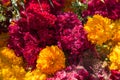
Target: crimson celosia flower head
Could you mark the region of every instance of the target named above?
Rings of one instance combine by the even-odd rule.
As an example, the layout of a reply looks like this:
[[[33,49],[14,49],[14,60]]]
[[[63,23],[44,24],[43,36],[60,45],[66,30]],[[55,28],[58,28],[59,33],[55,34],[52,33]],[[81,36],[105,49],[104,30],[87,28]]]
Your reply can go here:
[[[112,70],[111,72],[110,79],[113,80],[119,80],[120,78],[120,72],[116,70]]]
[[[68,51],[72,54],[80,54],[80,52],[85,50],[85,49],[89,48],[90,43],[88,41],[86,36],[86,32],[84,30],[81,22],[75,14],[71,12],[67,12],[69,13],[61,13],[56,17],[58,18],[57,23],[58,27],[57,25],[58,29],[58,45],[62,47],[63,50]]]
[[[54,77],[46,79],[49,80],[83,80],[87,79],[92,80],[89,74],[86,69],[81,66],[77,66],[71,65],[73,66],[69,66],[64,70],[58,71],[54,76]]]
[[[91,16],[95,14],[100,14],[101,15],[109,18],[115,20],[120,18],[120,14],[119,16],[120,12],[120,2],[116,0],[89,0],[88,3],[88,9],[83,12],[83,16],[85,17],[86,16]]]
[[[9,28],[9,33],[10,35],[9,42],[8,46],[14,50],[15,50],[16,55],[19,56],[23,56],[23,57],[25,61],[26,63],[27,61],[27,67],[33,67],[31,68],[35,67],[36,61],[37,56],[41,48],[43,48],[47,45],[54,45],[56,42],[56,37],[54,37],[55,35],[55,26],[56,16],[50,13],[49,14],[49,9],[46,9],[50,7],[44,7],[46,8],[45,10],[47,11],[41,11],[41,9],[39,3],[34,3],[32,2],[28,5],[27,6],[25,11],[21,11],[21,18],[17,21],[16,21],[14,25],[10,25]]]

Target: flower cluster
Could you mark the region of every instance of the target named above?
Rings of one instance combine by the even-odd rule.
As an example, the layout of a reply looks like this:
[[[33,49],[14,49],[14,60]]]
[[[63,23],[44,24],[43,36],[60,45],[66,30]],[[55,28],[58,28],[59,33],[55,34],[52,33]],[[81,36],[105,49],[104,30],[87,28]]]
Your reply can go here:
[[[120,78],[120,38],[120,0],[0,0],[0,11],[0,80],[119,80]]]
[[[88,3],[87,0],[83,1],[88,4],[88,9],[84,11],[83,11],[82,15],[83,13],[83,17],[89,16],[93,16],[95,14],[99,14],[105,17],[107,17],[111,19],[115,20],[120,18],[120,14],[119,16],[120,12],[120,9],[119,11],[120,7],[120,1],[118,0],[88,0]]]
[[[9,32],[10,36],[8,46],[13,49],[14,49],[17,56],[22,56],[22,54],[25,59],[27,63],[27,66],[30,67],[35,67],[35,62],[36,64],[35,60],[37,59],[37,56],[41,48],[43,48],[47,45],[51,45],[56,43],[56,39],[54,38],[55,32],[54,28],[55,28],[54,26],[56,19],[55,15],[54,15],[50,13],[46,10],[47,8],[48,7],[44,7],[46,11],[41,11],[40,8],[41,10],[39,3],[36,2],[32,2],[28,4],[30,5],[26,7],[26,13],[25,11],[21,11],[22,18],[17,21],[12,22],[15,24],[10,25],[9,28]],[[44,2],[43,3],[44,5]]]

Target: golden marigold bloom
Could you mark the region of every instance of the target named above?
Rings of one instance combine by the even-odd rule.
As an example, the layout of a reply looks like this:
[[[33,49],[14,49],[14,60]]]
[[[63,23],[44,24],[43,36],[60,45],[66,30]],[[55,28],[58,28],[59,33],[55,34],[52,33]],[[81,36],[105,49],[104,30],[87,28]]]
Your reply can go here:
[[[40,70],[36,69],[35,70],[31,72],[32,71],[27,72],[25,76],[24,80],[46,80],[47,77],[46,74],[41,73]]]
[[[17,57],[12,49],[10,49],[6,47],[2,47],[1,49],[0,47],[0,57],[4,62],[4,63],[12,65],[12,64],[19,65],[23,63],[21,62],[23,62],[21,57]]]
[[[22,62],[22,58],[15,56],[14,51],[6,47],[2,47],[4,48],[0,48],[0,80],[23,80],[24,76],[26,72],[22,66],[21,64]]]
[[[57,46],[53,46],[49,47],[47,46],[45,49],[41,50],[41,51],[37,60],[37,68],[39,69],[44,73],[49,74],[53,74],[57,71],[62,69],[65,68],[65,56],[63,52],[62,53],[62,49],[61,51]]]
[[[1,67],[3,68],[0,68],[0,80],[23,80],[25,73],[25,72],[24,68],[16,65],[11,66],[5,65],[4,66],[0,66]],[[1,64],[0,63],[0,65],[1,65]]]
[[[8,37],[8,33],[1,33],[0,36],[0,47],[6,46]]]
[[[109,65],[110,70],[120,70],[120,43],[114,47],[112,52],[108,55],[108,57],[111,63],[110,67]]]
[[[113,41],[118,42],[120,41],[120,19],[118,20],[117,20],[114,22],[115,26],[115,30],[114,35],[112,39]]]
[[[94,44],[99,44],[100,45],[110,39],[111,39],[114,32],[113,33],[114,29],[113,31],[114,27],[114,25],[111,20],[112,19],[109,19],[100,15],[95,15],[91,18],[89,16],[87,23],[84,25],[84,29],[87,31],[88,35],[87,36],[89,41],[90,41]]]

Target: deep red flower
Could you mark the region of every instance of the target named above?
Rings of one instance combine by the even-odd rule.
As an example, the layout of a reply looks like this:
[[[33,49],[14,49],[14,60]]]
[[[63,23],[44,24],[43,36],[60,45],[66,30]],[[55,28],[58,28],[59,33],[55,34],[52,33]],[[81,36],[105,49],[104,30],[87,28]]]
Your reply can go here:
[[[95,14],[100,14],[101,15],[109,18],[115,20],[120,18],[120,14],[119,16],[120,12],[120,1],[114,0],[89,0],[88,3],[88,9],[83,12],[83,17],[89,16],[93,16]]]
[[[110,79],[113,80],[120,80],[120,72],[116,70],[112,70],[111,73]]]

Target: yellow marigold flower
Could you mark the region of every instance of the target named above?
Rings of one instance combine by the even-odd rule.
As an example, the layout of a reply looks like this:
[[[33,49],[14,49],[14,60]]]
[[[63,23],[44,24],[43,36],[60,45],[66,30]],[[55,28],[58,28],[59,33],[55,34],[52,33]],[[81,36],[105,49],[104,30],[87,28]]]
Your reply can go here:
[[[0,57],[3,61],[4,62],[7,64],[15,64],[18,65],[23,63],[21,62],[23,62],[21,57],[17,57],[12,49],[6,48],[8,47],[2,47],[4,48],[0,48]]]
[[[87,36],[89,41],[90,41],[94,44],[99,44],[100,45],[108,40],[112,38],[113,34],[114,24],[113,25],[111,19],[109,19],[100,15],[95,15],[91,18],[92,17],[89,17],[87,22],[84,26],[84,29],[87,31],[88,35]]]
[[[25,73],[26,73],[23,67],[21,67],[17,65],[8,66],[4,65],[4,67],[3,65],[1,69],[0,67],[0,80],[23,80],[24,78]]]
[[[6,47],[2,47],[4,48],[0,48],[0,80],[23,80],[24,76],[26,72],[22,66],[22,58],[20,57],[15,56],[14,51]]]
[[[0,36],[0,47],[6,46],[7,41],[8,37],[8,33],[1,33]]]
[[[111,61],[111,65],[109,66],[110,70],[120,70],[120,44],[116,45],[113,49],[113,50],[108,56],[109,60]]]
[[[118,20],[117,20],[114,22],[115,26],[115,28],[114,35],[112,40],[116,42],[119,42],[120,40],[120,19]]]
[[[46,74],[41,73],[41,71],[37,69],[35,69],[35,70],[31,72],[32,71],[27,72],[25,76],[24,80],[46,80],[47,77]]]
[[[61,51],[57,46],[53,46],[49,47],[47,46],[45,49],[41,50],[41,51],[37,60],[37,68],[39,69],[44,73],[49,74],[53,74],[57,71],[62,69],[65,68],[65,57],[63,51],[62,53],[62,49]]]

